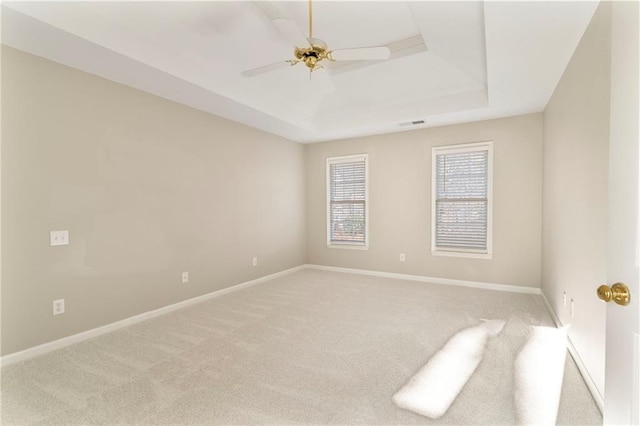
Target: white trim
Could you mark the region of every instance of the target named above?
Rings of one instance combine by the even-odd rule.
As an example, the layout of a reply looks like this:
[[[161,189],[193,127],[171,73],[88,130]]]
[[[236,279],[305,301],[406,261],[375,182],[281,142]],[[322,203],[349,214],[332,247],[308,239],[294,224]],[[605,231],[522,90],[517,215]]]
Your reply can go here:
[[[486,147],[490,142],[492,145],[493,141],[491,140],[487,140],[481,141],[476,142],[455,144],[441,145],[436,146],[432,147],[432,149],[456,151],[457,152],[473,152],[478,150],[478,148]]]
[[[493,169],[494,165],[493,154],[493,141],[483,141],[479,142],[452,145],[434,146],[431,150],[431,251],[432,255],[436,255],[456,257],[487,259],[492,259],[493,253]],[[471,152],[481,151],[479,150],[486,150],[488,154],[487,161],[487,224],[486,249],[481,252],[471,249],[466,250],[462,248],[455,250],[445,250],[436,248],[436,155],[441,154]]]
[[[369,168],[368,153],[343,156],[329,157],[326,158],[325,178],[326,188],[326,240],[328,248],[355,249],[368,250],[369,244]],[[356,162],[359,161],[364,161],[365,167],[365,230],[364,243],[354,242],[355,243],[343,242],[331,242],[331,232],[330,219],[331,213],[330,200],[330,165],[344,163]]]
[[[597,387],[586,366],[582,360],[570,337],[567,337],[567,347],[570,354],[574,360],[596,404],[601,413],[604,413],[604,399],[597,388]],[[548,300],[543,292],[540,292],[546,308],[557,327],[562,327],[563,325],[559,318],[556,314]]]
[[[397,279],[431,283],[436,284],[459,286],[474,288],[503,291],[518,293],[533,294],[539,295],[541,292],[539,288],[492,283],[433,277],[376,271],[338,267],[328,266],[322,265],[306,264],[304,268],[327,271],[357,274]]]
[[[488,253],[481,252],[463,251],[458,251],[448,250],[450,251],[442,250],[437,250],[430,253],[435,256],[456,257],[466,258],[487,259],[492,259],[492,254]]]
[[[328,249],[329,248],[333,248],[355,250],[368,250],[368,246],[366,244],[344,243],[334,243],[327,244]]]
[[[640,334],[634,332],[634,356],[633,354],[634,364],[633,374],[634,380],[632,394],[632,403],[631,424],[640,424]]]
[[[326,158],[328,163],[333,164],[348,163],[360,161],[367,161],[368,154],[363,153],[361,154],[354,154],[342,156],[334,156]]]
[[[211,299],[280,277],[286,275],[296,272],[305,268],[305,264],[296,267],[268,275],[252,280],[179,302],[137,315],[122,320],[46,343],[4,356],[0,358],[0,366],[4,367],[11,364],[28,359],[77,343],[144,321],[183,308]]]

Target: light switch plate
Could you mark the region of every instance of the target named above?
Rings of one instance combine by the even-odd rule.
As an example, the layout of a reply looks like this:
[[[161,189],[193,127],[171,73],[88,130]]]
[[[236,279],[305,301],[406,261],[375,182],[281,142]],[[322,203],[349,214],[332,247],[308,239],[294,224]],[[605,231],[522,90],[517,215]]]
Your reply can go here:
[[[67,230],[63,230],[59,231],[50,231],[50,245],[53,246],[68,245],[69,243],[69,231]]]

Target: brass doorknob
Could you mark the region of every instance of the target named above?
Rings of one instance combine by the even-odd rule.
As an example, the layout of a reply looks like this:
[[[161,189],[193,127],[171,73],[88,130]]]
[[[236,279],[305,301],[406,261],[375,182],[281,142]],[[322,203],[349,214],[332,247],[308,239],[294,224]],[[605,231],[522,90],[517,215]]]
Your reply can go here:
[[[605,302],[609,302],[612,300],[619,305],[623,306],[627,306],[630,302],[630,293],[628,287],[623,283],[617,283],[610,287],[606,285],[602,285],[598,287],[597,292],[598,298]]]

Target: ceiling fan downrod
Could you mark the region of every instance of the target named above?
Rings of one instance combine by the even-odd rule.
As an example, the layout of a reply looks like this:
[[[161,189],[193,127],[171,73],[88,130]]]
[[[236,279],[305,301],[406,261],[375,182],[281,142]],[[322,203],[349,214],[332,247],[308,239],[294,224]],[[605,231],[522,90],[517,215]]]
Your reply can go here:
[[[313,38],[312,31],[312,21],[313,23],[312,14],[312,0],[309,0],[308,10],[309,20],[309,38]]]

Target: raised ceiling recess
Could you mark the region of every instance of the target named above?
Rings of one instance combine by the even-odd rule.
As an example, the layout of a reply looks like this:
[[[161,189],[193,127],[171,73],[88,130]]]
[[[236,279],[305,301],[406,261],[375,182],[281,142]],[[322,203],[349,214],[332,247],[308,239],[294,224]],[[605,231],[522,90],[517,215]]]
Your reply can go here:
[[[416,129],[399,124],[423,120],[420,127],[457,123],[540,111],[544,108],[597,6],[597,2],[379,2],[357,1],[351,2],[313,1],[311,32],[308,1],[272,2],[2,2],[2,43],[105,77],[302,143]]]

